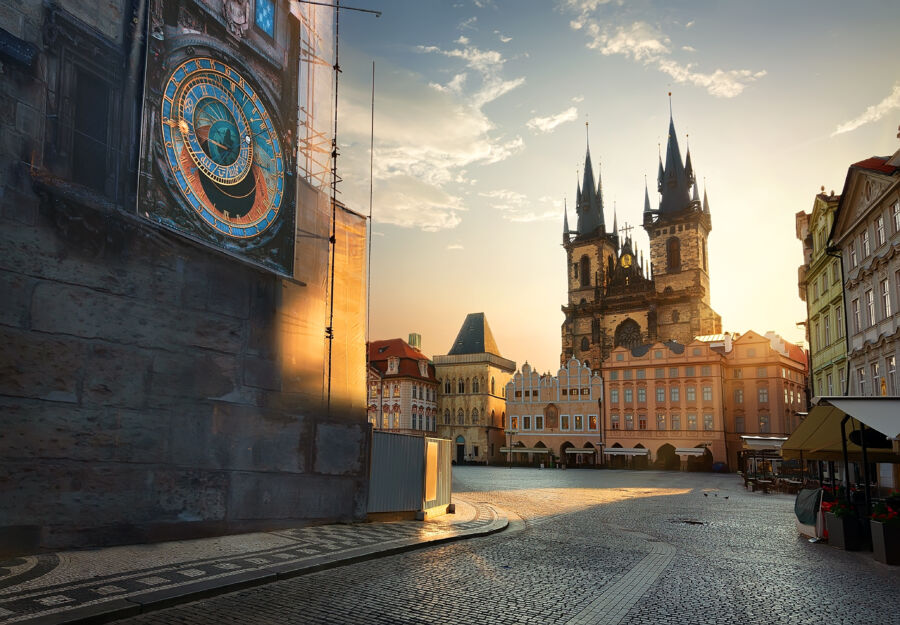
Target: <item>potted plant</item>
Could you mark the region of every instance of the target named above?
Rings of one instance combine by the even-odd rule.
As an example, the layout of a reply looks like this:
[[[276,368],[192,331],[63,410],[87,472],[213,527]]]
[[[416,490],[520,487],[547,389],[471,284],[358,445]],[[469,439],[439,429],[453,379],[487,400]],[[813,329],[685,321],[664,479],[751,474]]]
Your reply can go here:
[[[874,506],[870,521],[873,551],[875,559],[886,564],[893,565],[900,564],[900,505],[894,503],[899,497],[894,497],[885,502],[879,503]]]
[[[829,544],[835,547],[846,550],[859,550],[862,543],[858,520],[855,509],[844,501],[839,500],[829,503],[823,502],[822,508],[825,512],[825,520]]]

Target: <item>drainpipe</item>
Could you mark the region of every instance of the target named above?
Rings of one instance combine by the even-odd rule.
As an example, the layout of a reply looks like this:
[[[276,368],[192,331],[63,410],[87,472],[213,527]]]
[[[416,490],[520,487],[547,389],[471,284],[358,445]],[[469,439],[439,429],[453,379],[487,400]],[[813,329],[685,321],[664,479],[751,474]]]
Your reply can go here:
[[[839,248],[834,245],[826,247],[825,252],[828,256],[839,259],[839,263],[841,274],[842,304],[843,310],[845,349],[845,363],[846,371],[843,395],[848,397],[849,393],[850,376],[849,365],[850,352],[848,322],[848,312],[846,308],[845,286],[844,272],[842,260]]]

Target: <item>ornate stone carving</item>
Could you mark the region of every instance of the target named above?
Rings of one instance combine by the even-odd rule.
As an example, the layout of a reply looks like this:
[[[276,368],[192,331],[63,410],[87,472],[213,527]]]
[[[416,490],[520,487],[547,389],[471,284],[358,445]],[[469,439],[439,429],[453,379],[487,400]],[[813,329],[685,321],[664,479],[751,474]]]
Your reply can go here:
[[[251,9],[249,0],[226,0],[223,4],[223,15],[230,33],[239,39],[243,38],[250,25],[250,13]]]

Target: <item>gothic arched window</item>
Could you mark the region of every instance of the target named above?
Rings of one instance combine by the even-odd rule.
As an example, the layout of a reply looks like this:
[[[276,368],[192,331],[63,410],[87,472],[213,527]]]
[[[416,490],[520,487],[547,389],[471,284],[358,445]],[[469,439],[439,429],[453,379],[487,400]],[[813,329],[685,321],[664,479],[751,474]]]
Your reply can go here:
[[[450,411],[449,409],[445,409],[443,417],[443,420],[445,425],[449,425],[451,417],[450,416]]]
[[[479,380],[475,377],[472,382],[472,392],[475,393],[479,393],[480,391]]]
[[[681,269],[680,246],[680,240],[676,237],[670,237],[666,243],[667,265],[667,271],[678,271]]]
[[[581,257],[580,262],[580,285],[583,287],[590,285],[590,277],[591,273],[590,266],[590,259],[586,255]]]
[[[634,348],[642,344],[641,330],[639,324],[635,321],[629,318],[624,321],[616,328],[615,335],[615,340],[614,344],[616,347],[621,346],[628,348]]]
[[[465,383],[463,379],[458,380],[458,393],[461,394],[465,393]]]
[[[587,337],[583,337],[581,341],[581,350],[584,351],[588,351],[589,349],[589,342]]]
[[[451,382],[449,379],[444,382],[444,393],[447,394],[451,394]]]
[[[495,394],[495,379],[493,376],[491,379],[491,393],[492,395]]]
[[[464,411],[460,408],[457,413],[457,418],[459,426],[460,425],[464,425],[465,422],[465,418]]]
[[[476,424],[478,423],[478,419],[479,413],[477,408],[473,408],[471,414],[472,424]]]

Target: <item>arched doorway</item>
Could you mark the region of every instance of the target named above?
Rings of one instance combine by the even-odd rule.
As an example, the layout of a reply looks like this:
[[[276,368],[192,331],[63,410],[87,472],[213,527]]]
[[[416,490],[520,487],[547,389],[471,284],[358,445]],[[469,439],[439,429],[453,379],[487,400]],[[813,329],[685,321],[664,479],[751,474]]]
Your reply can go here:
[[[584,454],[584,463],[592,466],[596,464],[597,460],[597,454],[589,452]],[[589,450],[594,449],[594,445],[590,442],[584,444],[584,448]]]
[[[702,455],[692,456],[688,458],[687,465],[687,471],[708,472],[712,471],[713,458],[711,453],[708,448],[704,448],[701,446],[696,446],[704,449],[704,453]]]
[[[627,468],[627,456],[623,455],[610,455],[609,458],[609,464],[610,468],[615,469],[623,469]],[[610,449],[621,449],[622,445],[618,443],[614,443]]]
[[[535,453],[532,461],[535,466],[539,466],[542,463],[546,465],[550,456],[549,454]],[[546,449],[546,445],[542,441],[538,441],[534,446],[535,449]]]
[[[633,463],[632,468],[637,469],[643,470],[648,468],[649,459],[648,455],[643,455],[637,456],[637,455],[633,457]],[[644,449],[644,446],[639,443],[635,445],[635,449]]]
[[[456,439],[456,464],[460,465],[463,464],[465,457],[465,440],[463,436],[459,435]]]
[[[567,449],[573,449],[574,445],[569,441],[565,441],[560,447],[560,458],[559,460],[561,465],[565,466],[571,463],[574,464],[576,459],[573,456],[577,454],[571,454],[567,453]]]
[[[657,450],[655,466],[662,469],[669,470],[678,470],[680,466],[680,460],[675,452],[675,448],[673,445],[666,443]]]

